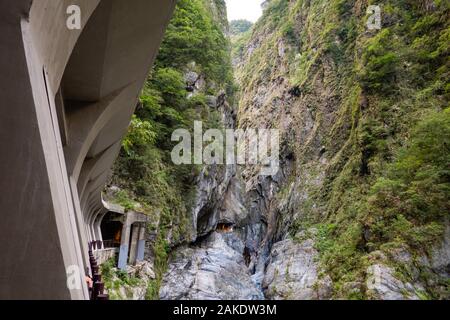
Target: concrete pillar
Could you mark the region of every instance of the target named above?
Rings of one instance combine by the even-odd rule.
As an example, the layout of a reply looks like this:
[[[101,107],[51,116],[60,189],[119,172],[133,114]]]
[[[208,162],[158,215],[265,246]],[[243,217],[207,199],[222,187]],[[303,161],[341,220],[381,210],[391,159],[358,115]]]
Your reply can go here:
[[[92,242],[93,241],[89,226],[86,223],[84,226],[85,228],[88,241],[88,242]]]
[[[145,244],[145,235],[146,227],[145,223],[140,225],[138,241],[137,252],[136,260],[137,262],[142,261],[144,260]]]
[[[93,216],[91,222],[92,227],[94,231],[95,237],[97,241],[102,241],[102,237],[101,233],[99,219],[100,221],[102,214],[103,216],[102,210],[98,210]],[[101,246],[97,246],[97,249],[103,249],[103,243]]]
[[[175,4],[175,0],[136,0],[126,2],[122,0],[82,0],[38,1],[24,0],[0,1],[0,111],[0,148],[5,151],[0,155],[0,201],[1,205],[0,242],[0,299],[89,299],[83,271],[88,264],[87,239],[94,240],[95,234],[86,212],[101,208],[101,190],[107,179],[106,174],[118,153],[118,147],[84,178],[93,184],[89,191],[83,192],[84,187],[77,190],[81,170],[85,162],[102,154],[108,147],[118,142],[125,133],[135,106],[135,102],[156,53]],[[83,22],[81,30],[69,30],[66,26],[66,8],[70,3],[82,7]],[[78,266],[81,272],[76,277],[82,285],[68,286],[68,278],[73,266]],[[85,101],[104,101],[105,97],[111,97],[104,107],[85,108]],[[55,98],[62,85],[65,101],[72,101],[66,110],[62,102],[55,104]],[[129,230],[124,232],[125,266],[128,253]],[[80,198],[87,199],[80,204]]]
[[[138,237],[139,239],[140,224],[137,224],[137,223],[133,225],[132,230],[131,240],[130,253],[130,257],[129,262],[132,266],[133,265],[136,263],[137,257]]]
[[[127,222],[129,221],[125,221],[122,229],[121,238],[121,243],[119,251],[118,268],[125,271],[126,267],[128,258],[128,246],[130,237],[131,225]]]
[[[94,225],[96,232],[98,235],[98,240],[102,241],[102,248],[104,248],[103,242],[103,238],[101,230],[101,223],[105,214],[106,214],[106,210],[105,212],[101,213],[98,215]]]
[[[95,241],[97,240],[95,232],[93,227],[91,223],[89,223],[89,226],[88,226],[92,236],[92,240]]]
[[[75,179],[72,177],[70,177],[70,185],[74,201],[73,200],[74,206],[78,232],[80,239],[79,237],[80,246],[85,268],[90,267],[89,259],[88,254],[88,242],[90,241],[86,230],[80,205],[78,193]]]

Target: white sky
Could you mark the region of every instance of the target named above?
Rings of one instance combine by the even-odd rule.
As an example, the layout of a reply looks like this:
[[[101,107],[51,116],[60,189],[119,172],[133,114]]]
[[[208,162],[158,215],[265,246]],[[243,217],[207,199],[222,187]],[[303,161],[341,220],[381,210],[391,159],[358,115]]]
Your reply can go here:
[[[226,0],[227,7],[228,11],[228,19],[230,20],[245,19],[254,22],[256,22],[258,18],[262,15],[262,11],[261,4],[264,0]]]

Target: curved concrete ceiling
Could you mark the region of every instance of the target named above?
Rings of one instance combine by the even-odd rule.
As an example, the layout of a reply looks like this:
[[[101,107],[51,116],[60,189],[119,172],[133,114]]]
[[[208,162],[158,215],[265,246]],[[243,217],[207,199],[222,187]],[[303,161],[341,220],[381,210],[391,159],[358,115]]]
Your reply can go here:
[[[175,5],[176,0],[2,0],[0,4],[0,104],[2,111],[0,130],[0,145],[8,153],[1,154],[0,169],[0,180],[2,215],[0,250],[2,257],[0,261],[0,298],[69,299],[82,299],[87,297],[87,289],[68,289],[66,267],[76,265],[83,269],[87,264],[87,249],[88,231],[97,220],[103,207],[101,192],[120,147],[120,141],[126,131],[141,89],[158,49]],[[82,30],[69,30],[66,25],[68,5],[80,5],[82,17]]]

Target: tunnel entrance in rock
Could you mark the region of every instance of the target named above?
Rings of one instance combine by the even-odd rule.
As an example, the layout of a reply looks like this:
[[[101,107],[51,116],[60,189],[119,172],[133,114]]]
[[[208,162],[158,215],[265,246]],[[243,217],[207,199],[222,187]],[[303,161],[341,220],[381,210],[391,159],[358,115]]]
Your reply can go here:
[[[120,216],[112,212],[108,212],[103,219],[100,226],[102,234],[104,247],[107,248],[111,248],[120,247],[122,229],[124,224],[120,221]]]
[[[220,233],[229,233],[233,232],[234,226],[234,224],[229,222],[219,222],[216,227],[216,231]]]
[[[214,228],[214,222],[213,218],[214,209],[210,204],[206,204],[199,212],[197,218],[197,230],[198,236],[202,236],[206,235],[211,232]]]

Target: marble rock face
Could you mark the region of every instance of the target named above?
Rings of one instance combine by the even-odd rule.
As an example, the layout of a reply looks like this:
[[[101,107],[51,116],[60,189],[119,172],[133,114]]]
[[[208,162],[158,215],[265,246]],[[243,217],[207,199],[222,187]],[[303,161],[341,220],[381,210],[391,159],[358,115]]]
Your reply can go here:
[[[169,264],[169,268],[164,277],[160,292],[160,297],[162,300],[187,299],[201,299],[213,300],[224,299],[255,300],[264,299],[262,293],[253,282],[250,274],[246,267],[242,253],[235,250],[228,243],[239,240],[233,239],[233,234],[225,234],[214,232],[204,243],[197,248],[191,247],[180,248],[174,252],[173,257]]]

